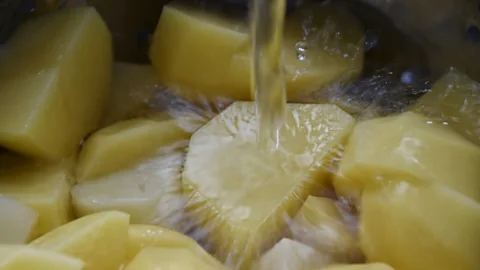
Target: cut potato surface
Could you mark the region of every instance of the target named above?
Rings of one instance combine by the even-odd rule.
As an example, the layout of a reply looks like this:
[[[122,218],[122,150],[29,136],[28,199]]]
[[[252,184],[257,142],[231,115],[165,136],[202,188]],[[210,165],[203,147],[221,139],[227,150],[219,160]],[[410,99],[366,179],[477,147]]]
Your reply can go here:
[[[357,124],[353,131],[343,158],[340,163],[339,171],[342,177],[336,177],[334,183],[337,194],[358,199],[361,190],[366,183],[372,183],[390,179],[403,179],[413,181],[422,181],[435,182],[452,188],[480,202],[480,182],[477,178],[480,174],[480,148],[463,138],[448,127],[433,123],[423,116],[412,112],[407,112],[397,116],[369,120]]]
[[[474,143],[480,146],[480,124],[478,120],[480,117],[480,83],[473,80],[466,75],[454,69],[452,69],[434,84],[430,92],[426,94],[416,102],[412,109],[415,111],[423,113],[432,119],[446,123],[454,128],[458,132]]]
[[[125,270],[155,270],[159,269],[204,270],[215,270],[226,269],[222,266],[218,267],[209,264],[200,258],[189,249],[146,247],[140,251],[138,255],[126,266]]]
[[[0,195],[0,215],[1,219],[0,226],[0,244],[21,244],[26,242],[31,234],[37,221],[38,214],[31,208],[13,199]]]
[[[54,252],[37,249],[26,246],[16,245],[0,245],[0,270],[51,270],[55,269],[64,270],[83,270],[84,263],[80,260],[66,255]]]
[[[48,159],[58,159],[72,155],[85,135],[96,129],[108,94],[112,62],[111,38],[107,28],[94,8],[74,8],[56,12],[29,21],[21,26],[2,49],[2,60],[0,64],[0,145],[11,150],[27,155]]]
[[[296,241],[285,238],[280,241],[271,249],[262,256],[259,262],[254,269],[259,270],[309,270],[318,269],[329,264],[331,259],[330,257],[318,252],[311,247]]]
[[[251,102],[236,102],[192,135],[183,173],[184,191],[188,199],[186,209],[208,234],[218,257],[237,267],[245,267],[254,255],[271,247],[285,228],[287,215],[294,215],[308,195],[327,182],[328,171],[323,167],[332,149],[342,143],[350,131],[355,119],[334,105],[287,104],[286,124],[280,131],[280,147],[277,151],[257,146],[257,140],[255,114],[255,105]]]
[[[158,79],[152,66],[148,65],[133,64],[118,62],[114,64],[113,70],[111,90],[102,124],[103,126],[107,126],[115,122],[129,119],[127,118],[135,117],[139,110],[141,110],[148,105],[149,100],[153,98],[155,94],[159,92],[161,88],[158,84]]]
[[[421,270],[429,269],[444,270],[458,269],[467,270],[478,269],[479,264],[480,236],[480,204],[452,190],[440,185],[413,185],[406,182],[395,181],[383,187],[370,188],[365,191],[362,197],[362,205],[360,234],[362,249],[365,253],[369,261],[384,262],[396,269]]]
[[[108,210],[118,210],[130,214],[131,223],[154,224],[170,227],[178,226],[183,217],[184,200],[182,195],[181,172],[184,161],[183,149],[178,151],[170,152],[153,157],[139,163],[132,168],[119,171],[100,178],[96,181],[85,182],[74,187],[71,192],[73,204],[77,216],[82,216],[97,212]]]
[[[40,163],[9,154],[0,155],[0,188],[0,194],[10,197],[34,210],[38,216],[38,218],[30,237],[36,237],[49,231],[71,220],[73,216],[70,203],[70,191],[72,159],[68,159],[64,161],[54,164]]]
[[[82,182],[104,176],[122,169],[130,167],[156,153],[160,148],[170,146],[174,143],[189,138],[190,134],[180,127],[176,119],[160,121],[140,119],[119,122],[103,129],[93,134],[85,143],[78,159],[78,163],[76,173],[77,181]]]
[[[356,237],[344,221],[343,217],[334,200],[327,198],[322,198],[309,196],[294,219],[291,228],[294,239],[313,247],[324,254],[328,254],[337,262],[347,262],[358,261],[362,259],[361,252]]]
[[[325,268],[321,268],[321,270],[396,270],[394,269],[388,265],[383,263],[371,263],[369,264],[361,264],[341,265],[332,265]]]
[[[43,249],[63,253],[80,259],[85,262],[84,270],[105,269],[118,269],[124,261],[126,257],[128,234],[129,216],[121,212],[113,211],[98,213],[83,217],[64,225],[44,235],[30,243],[31,247]]]

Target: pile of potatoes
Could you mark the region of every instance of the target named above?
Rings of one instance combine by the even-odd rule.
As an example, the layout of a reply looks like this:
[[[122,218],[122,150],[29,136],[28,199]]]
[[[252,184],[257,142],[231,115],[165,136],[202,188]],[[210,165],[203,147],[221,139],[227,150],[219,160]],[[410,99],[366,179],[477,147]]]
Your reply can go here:
[[[30,20],[20,27],[3,48],[0,67],[0,270],[40,269],[131,270],[175,269],[350,270],[477,270],[480,266],[480,132],[480,84],[452,68],[418,102],[399,114],[360,120],[334,103],[299,103],[319,88],[340,82],[350,82],[360,76],[363,64],[363,29],[352,15],[329,5],[309,6],[288,17],[285,30],[284,55],[287,91],[286,122],[280,131],[280,148],[258,146],[255,108],[250,89],[250,54],[248,30],[245,23],[175,3],[165,6],[152,40],[150,51],[151,66],[114,62],[111,34],[96,10],[90,7],[68,8]]]

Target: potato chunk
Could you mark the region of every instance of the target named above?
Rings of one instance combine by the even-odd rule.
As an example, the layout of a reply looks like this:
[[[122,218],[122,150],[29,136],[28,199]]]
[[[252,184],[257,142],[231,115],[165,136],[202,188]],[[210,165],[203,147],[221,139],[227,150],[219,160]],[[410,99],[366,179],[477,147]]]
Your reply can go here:
[[[140,119],[119,122],[103,129],[93,134],[85,143],[79,156],[76,174],[78,182],[82,182],[100,177],[131,166],[156,153],[160,148],[172,145],[172,144],[189,138],[190,134],[180,127],[176,119],[159,121]]]
[[[85,264],[84,270],[109,269],[118,269],[125,259],[128,239],[128,232],[129,216],[123,213],[114,211],[109,211],[90,215],[76,220],[62,226],[40,237],[29,244],[31,247],[63,253],[83,260]]]
[[[443,186],[431,184],[423,185],[414,185],[407,182],[397,181],[390,183],[384,187],[370,188],[365,191],[362,197],[362,206],[360,235],[362,248],[369,261],[384,262],[396,269],[423,270],[427,269],[448,270],[454,269],[471,270],[478,269],[479,263],[478,251],[480,250],[480,204],[454,191]]]
[[[480,182],[477,178],[480,174],[480,148],[463,138],[448,127],[433,123],[423,116],[412,112],[407,112],[400,115],[370,120],[357,124],[353,131],[339,169],[341,176],[335,179],[334,184],[336,192],[341,195],[358,199],[362,188],[365,184],[379,181],[398,178],[412,181],[424,181],[435,182],[452,188],[476,200],[480,200]]]
[[[31,208],[38,214],[38,218],[30,237],[36,237],[49,231],[69,221],[73,217],[70,204],[70,180],[71,176],[72,158],[61,162],[52,164],[40,163],[34,161],[26,160],[20,157],[8,154],[0,155],[0,194],[10,197]],[[9,168],[3,168],[6,164]]]
[[[452,69],[434,84],[430,92],[426,94],[416,102],[412,109],[415,111],[423,113],[433,120],[440,121],[453,127],[458,132],[474,143],[480,146],[480,124],[477,119],[480,119],[480,84],[467,76],[454,69]]]
[[[332,265],[325,268],[322,268],[322,270],[396,270],[394,269],[388,265],[383,263],[370,263],[368,264],[360,264],[340,265]]]
[[[107,108],[104,115],[102,125],[107,126],[117,121],[126,120],[131,117],[135,117],[139,110],[142,110],[154,96],[157,93],[161,91],[161,87],[158,84],[158,80],[154,70],[151,65],[142,65],[118,62],[114,64],[113,71],[111,93],[108,99]]]
[[[0,270],[28,270],[26,269],[45,270],[59,269],[66,270],[83,270],[84,263],[80,260],[69,256],[54,252],[37,249],[26,246],[16,245],[0,245]]]
[[[284,238],[275,245],[275,246],[262,256],[259,262],[254,269],[259,270],[305,270],[320,269],[330,263],[330,258],[318,252],[311,247],[290,239]]]
[[[63,10],[34,19],[21,26],[2,49],[2,60],[0,64],[0,145],[23,154],[48,159],[58,159],[72,155],[80,143],[82,138],[97,127],[108,93],[112,62],[111,38],[107,28],[98,14],[93,8],[77,8]]]
[[[335,105],[287,104],[286,124],[280,132],[280,147],[278,151],[257,146],[255,107],[254,102],[236,102],[204,126],[194,133],[191,139],[183,173],[184,191],[188,198],[186,209],[207,233],[218,257],[237,267],[246,267],[252,256],[269,248],[278,238],[285,227],[286,215],[294,215],[308,195],[326,182],[327,172],[323,166],[333,148],[342,142],[349,133],[354,123],[354,119]]]
[[[1,219],[0,228],[0,243],[5,244],[20,244],[25,243],[31,234],[37,221],[38,214],[32,209],[13,199],[4,196],[0,196],[0,215]]]
[[[335,262],[353,262],[361,260],[362,258],[356,237],[344,221],[343,217],[336,205],[334,200],[327,198],[322,198],[309,196],[294,219],[291,228],[294,239],[313,247],[324,254],[328,254],[333,258]]]

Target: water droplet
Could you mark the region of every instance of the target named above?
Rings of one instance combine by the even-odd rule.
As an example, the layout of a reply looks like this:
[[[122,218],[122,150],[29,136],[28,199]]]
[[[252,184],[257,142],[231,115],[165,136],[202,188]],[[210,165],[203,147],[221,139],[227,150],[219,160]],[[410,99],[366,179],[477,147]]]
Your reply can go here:
[[[304,60],[306,59],[306,55],[308,47],[307,43],[303,42],[297,42],[295,46],[297,58],[300,60]]]
[[[369,51],[373,49],[378,46],[379,40],[378,33],[375,31],[370,30],[366,32],[365,37],[365,51]]]
[[[416,79],[416,78],[415,74],[411,71],[404,71],[401,75],[401,82],[404,84],[410,85],[414,83]]]
[[[444,121],[443,120],[442,125],[448,126],[450,124],[448,122]]]
[[[343,57],[346,58],[348,58],[350,55],[348,53],[344,53]]]

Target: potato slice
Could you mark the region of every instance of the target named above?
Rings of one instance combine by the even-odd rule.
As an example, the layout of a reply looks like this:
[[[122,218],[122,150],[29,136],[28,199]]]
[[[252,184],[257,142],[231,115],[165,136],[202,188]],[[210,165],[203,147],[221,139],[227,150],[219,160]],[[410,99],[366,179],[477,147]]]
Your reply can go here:
[[[90,215],[76,220],[62,226],[40,237],[29,244],[32,247],[63,253],[83,260],[85,264],[84,270],[105,269],[118,269],[125,259],[128,239],[128,235],[129,215],[115,211],[109,211]]]
[[[275,246],[263,255],[254,269],[261,270],[305,270],[320,269],[330,263],[330,257],[318,252],[311,247],[296,241],[285,238],[278,242]]]
[[[37,221],[38,214],[31,208],[13,199],[4,196],[0,196],[0,216],[2,220],[0,224],[0,243],[5,244],[20,244],[25,243],[31,234]]]
[[[448,127],[433,123],[423,116],[412,112],[406,112],[401,115],[364,121],[356,125],[350,139],[339,169],[341,176],[335,179],[334,186],[338,194],[346,197],[358,198],[365,183],[377,182],[383,179],[393,179],[397,178],[413,181],[424,181],[435,182],[452,188],[476,200],[480,200],[480,182],[477,178],[480,174],[480,148],[463,138]]]
[[[190,134],[181,127],[179,125],[176,119],[159,121],[141,119],[129,120],[120,122],[105,128],[93,134],[85,143],[79,156],[76,174],[78,183],[104,176],[124,168],[127,168],[154,154],[161,148],[189,138]]]
[[[0,194],[10,197],[31,208],[38,214],[38,218],[30,237],[36,237],[49,231],[69,221],[73,217],[70,204],[70,194],[72,159],[68,159],[58,163],[51,164],[32,161],[10,154],[0,155]]]
[[[129,238],[127,256],[128,261],[132,260],[143,248],[150,247],[156,247],[168,249],[187,249],[210,265],[215,266],[219,269],[223,267],[221,263],[214,258],[191,238],[178,232],[167,229],[162,227],[149,225],[130,225],[129,230]]]
[[[323,166],[333,148],[343,142],[354,124],[354,119],[334,105],[287,104],[286,124],[280,132],[280,147],[278,151],[257,146],[255,107],[254,102],[236,102],[204,126],[194,133],[191,139],[183,173],[184,191],[188,199],[186,209],[207,233],[218,257],[237,267],[247,267],[253,256],[271,247],[286,227],[286,215],[294,215],[308,195],[326,183],[328,172]]]
[[[480,248],[480,204],[452,190],[440,185],[414,185],[407,182],[398,181],[390,183],[384,187],[368,188],[362,196],[362,206],[360,235],[362,248],[369,261],[385,262],[396,269],[423,270],[427,269],[448,270],[454,269],[471,270],[478,269],[479,263],[478,252]]]
[[[394,269],[388,265],[383,263],[370,263],[368,264],[359,264],[339,265],[332,265],[325,268],[322,268],[322,270],[396,270]]]
[[[80,260],[69,256],[54,252],[37,249],[26,246],[16,245],[0,245],[0,270],[22,270],[26,269],[45,270],[59,269],[66,270],[83,270],[84,263]]]
[[[333,199],[309,196],[294,219],[291,228],[294,239],[308,245],[325,254],[329,254],[335,262],[353,262],[360,261],[362,258],[357,239],[349,227],[345,224],[344,219]]]
[[[183,150],[159,155],[139,163],[132,167],[100,178],[96,181],[85,182],[74,187],[71,192],[74,209],[77,216],[82,216],[97,212],[108,210],[118,210],[130,214],[132,223],[149,224],[157,224],[169,227],[177,227],[182,220],[184,203],[182,194],[181,171],[184,161],[184,155]]]
[[[2,60],[0,64],[0,145],[23,154],[48,159],[58,159],[72,155],[85,135],[97,128],[108,93],[112,62],[111,38],[107,28],[94,8],[74,8],[56,12],[29,21],[18,29],[2,49]]]
[[[164,248],[152,247],[146,247],[140,251],[138,255],[125,267],[125,270],[135,270],[140,269],[145,270],[168,269],[197,270],[214,270],[225,269],[223,266],[217,267],[209,264],[200,258],[189,249]]]
[[[480,118],[480,83],[471,79],[466,75],[454,69],[452,69],[434,84],[430,92],[421,97],[413,107],[412,110],[423,113],[433,120],[440,121],[453,127],[458,132],[474,143],[480,146],[480,125],[478,121]]]
[[[107,126],[115,122],[123,120],[127,120],[127,118],[135,117],[139,110],[146,106],[156,93],[160,92],[161,88],[158,84],[158,79],[152,66],[148,65],[133,64],[118,62],[114,64],[113,71],[111,93],[107,104],[107,108],[102,122],[102,126]]]

